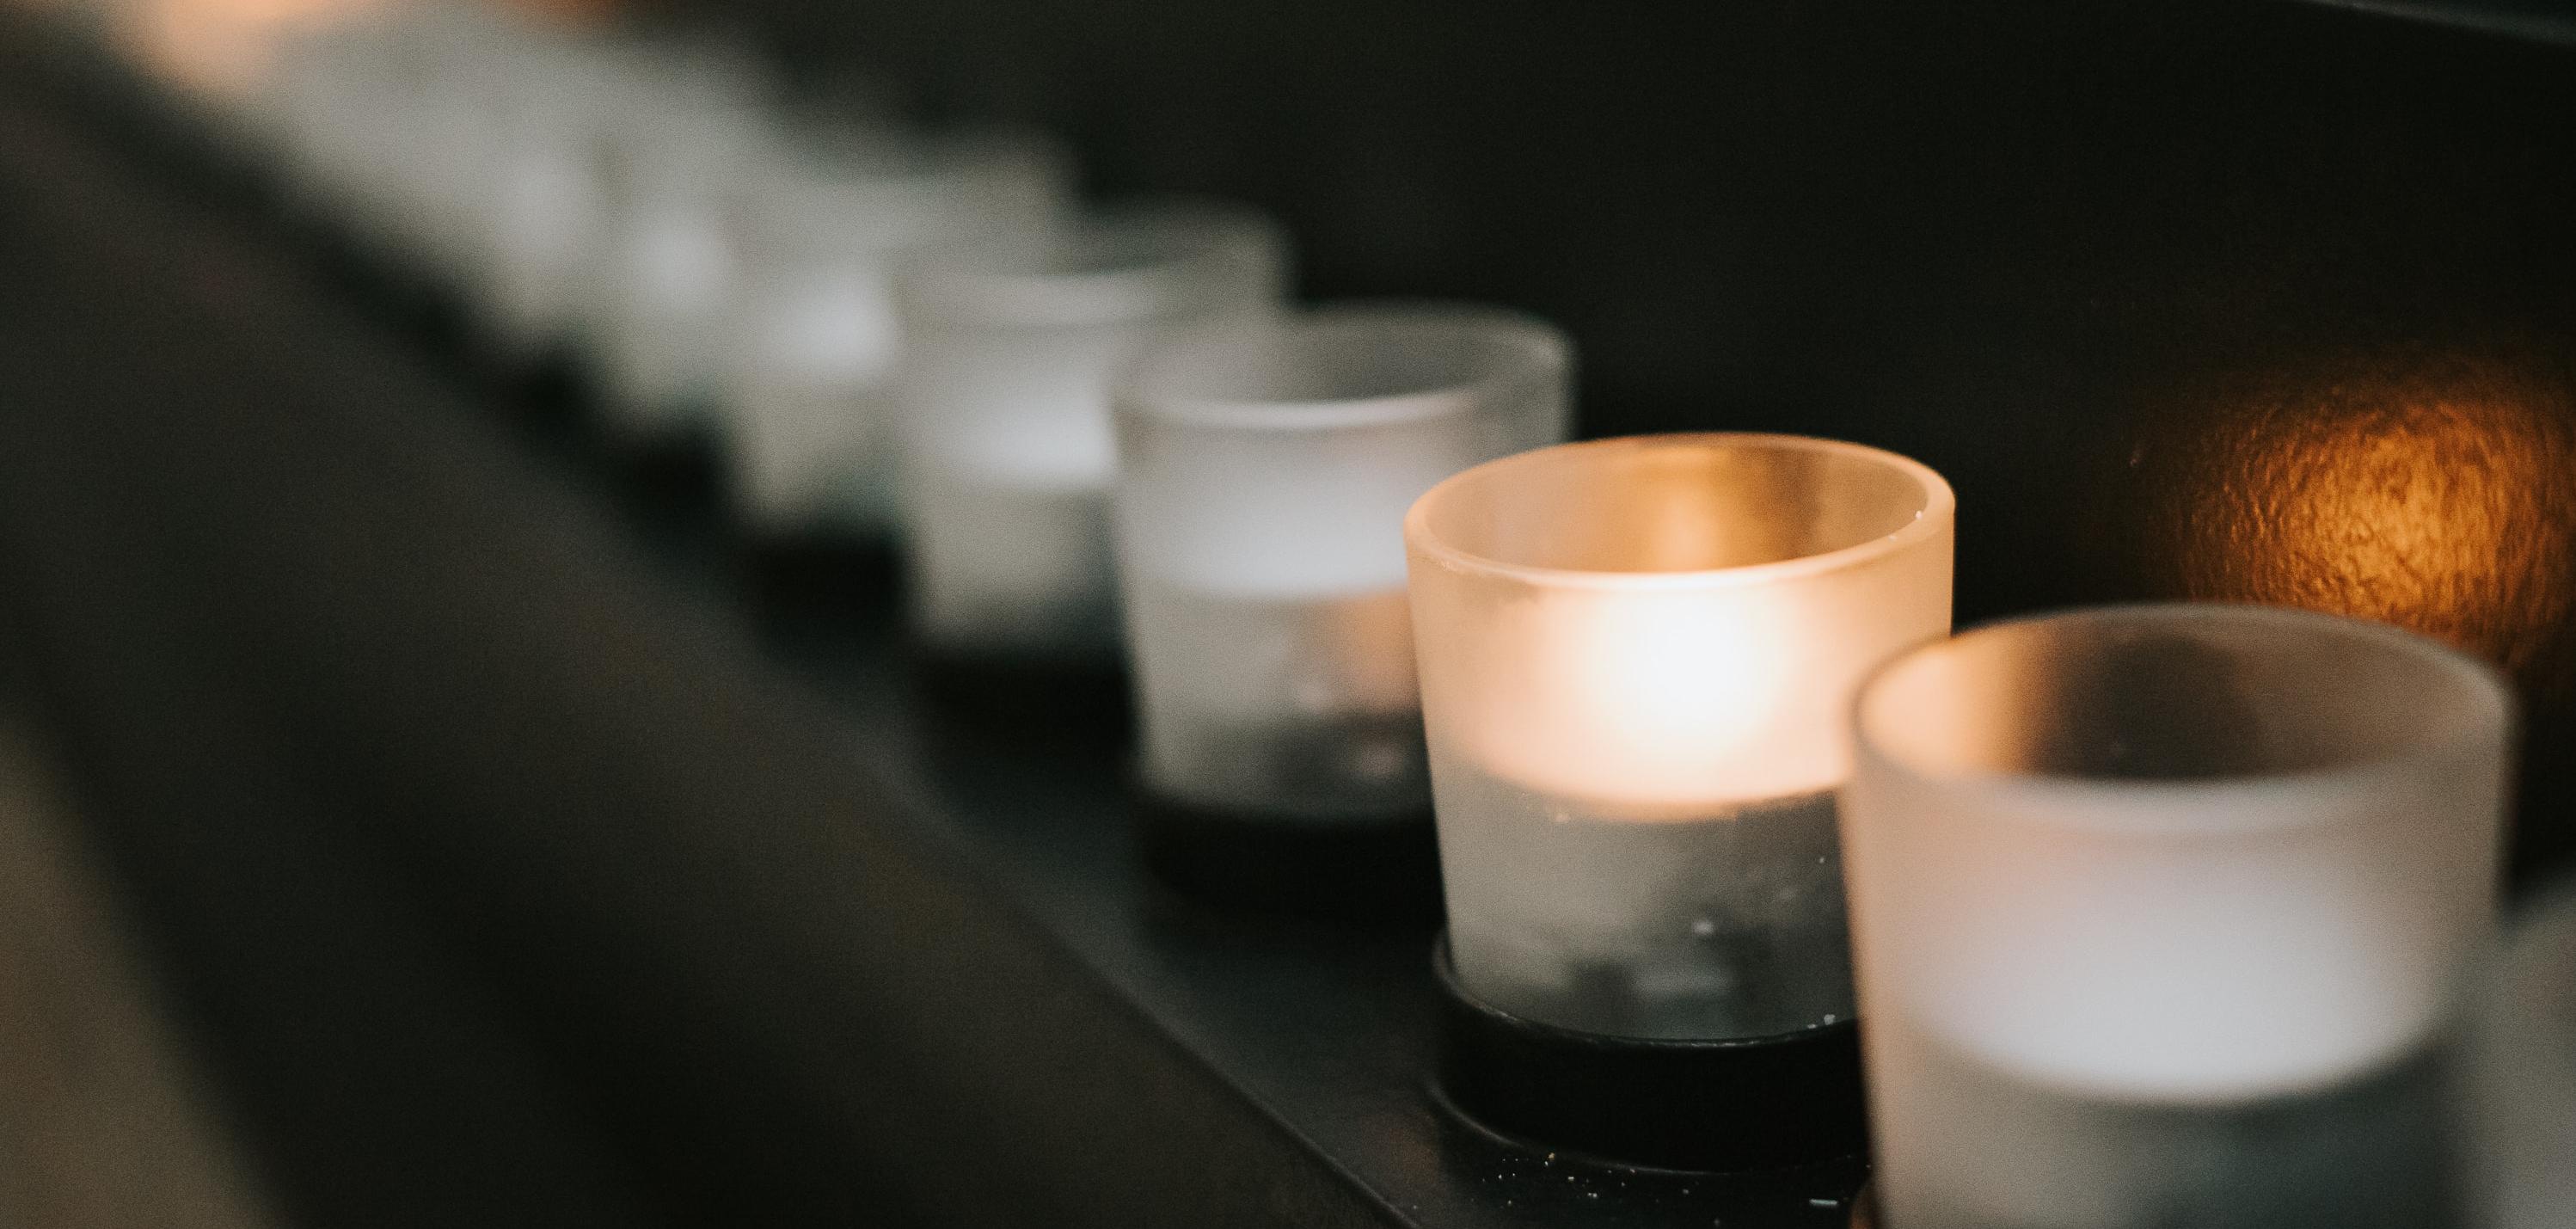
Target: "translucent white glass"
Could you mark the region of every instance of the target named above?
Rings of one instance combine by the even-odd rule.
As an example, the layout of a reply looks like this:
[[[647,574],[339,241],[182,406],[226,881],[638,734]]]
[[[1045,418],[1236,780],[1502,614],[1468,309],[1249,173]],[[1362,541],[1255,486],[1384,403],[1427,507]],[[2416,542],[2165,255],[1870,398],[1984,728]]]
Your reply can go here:
[[[1273,314],[1283,293],[1285,240],[1259,215],[1215,206],[1169,206],[1112,212],[1044,229],[992,235],[923,250],[906,260],[898,276],[898,314],[903,333],[901,514],[909,545],[913,626],[924,643],[955,655],[1103,663],[1116,660],[1119,636],[1107,508],[1116,459],[1106,395],[1112,370],[1161,330]]]
[[[483,168],[484,181],[473,203],[475,233],[474,304],[487,339],[504,358],[520,359],[576,338],[594,290],[596,272],[610,255],[610,149],[636,93],[626,52],[590,39],[534,39],[521,48],[507,79],[491,87],[494,116]]]
[[[1529,1019],[1591,1032],[1641,1037],[1718,1039],[1781,1035],[1851,1019],[1853,1004],[1835,833],[1835,794],[1849,768],[1842,717],[1857,679],[1889,654],[1948,631],[1953,499],[1941,477],[1913,460],[1857,445],[1779,435],[1650,436],[1561,446],[1482,465],[1434,487],[1407,516],[1410,582],[1453,956],[1461,983],[1494,1006]]]
[[[1125,371],[1116,400],[1118,437],[1117,542],[1130,651],[1140,689],[1144,779],[1163,796],[1202,807],[1323,820],[1417,812],[1430,803],[1404,575],[1402,520],[1411,503],[1437,482],[1474,464],[1561,440],[1567,427],[1569,343],[1550,325],[1495,309],[1427,306],[1334,307],[1283,321],[1193,332],[1153,348]]]
[[[2467,1076],[2468,1199],[2477,1229],[2562,1229],[2576,1222],[2576,882],[2569,882],[2535,904],[2518,923],[2507,947],[2486,976],[2475,1014]]]
[[[454,281],[473,255],[476,192],[488,179],[485,157],[500,110],[496,100],[529,33],[477,5],[432,4],[391,10],[378,19],[327,27],[294,40],[282,51],[264,111],[268,130],[288,154],[297,181],[330,219],[381,255],[397,257],[416,269]]]
[[[2459,975],[2492,934],[2511,702],[2496,674],[2469,657],[2404,631],[2330,616],[2242,605],[2107,608],[1999,625],[1910,653],[1873,677],[1856,703],[1857,772],[1845,796],[1844,847],[1861,984],[1881,1213],[1888,1229],[2220,1226],[2411,1228],[2446,1223],[2437,1054]]]
[[[841,125],[809,138],[769,170],[747,203],[736,333],[720,405],[739,509],[753,526],[768,531],[826,528],[882,529],[893,521],[893,374],[900,347],[891,280],[898,251],[950,235],[1041,227],[1065,205],[1070,176],[1061,151],[1032,137],[995,133],[923,138]]]
[[[385,90],[395,24],[389,19],[324,29],[293,40],[283,53],[263,96],[268,129],[273,135],[283,176],[295,191],[298,207],[354,227],[364,181],[371,173],[387,117],[378,109],[395,107],[400,100],[371,92]]]
[[[480,5],[442,4],[388,7],[357,19],[307,30],[282,43],[257,105],[258,128],[305,208],[398,275],[458,293],[489,340],[508,356],[522,355],[566,334],[597,258],[603,203],[599,149],[613,117],[622,117],[631,99],[606,45],[520,14]]]
[[[583,331],[595,353],[611,427],[632,439],[664,438],[707,426],[734,335],[728,313],[737,290],[742,195],[781,151],[758,78],[719,49],[706,47],[642,48],[622,75],[625,85],[603,160],[604,237]]]

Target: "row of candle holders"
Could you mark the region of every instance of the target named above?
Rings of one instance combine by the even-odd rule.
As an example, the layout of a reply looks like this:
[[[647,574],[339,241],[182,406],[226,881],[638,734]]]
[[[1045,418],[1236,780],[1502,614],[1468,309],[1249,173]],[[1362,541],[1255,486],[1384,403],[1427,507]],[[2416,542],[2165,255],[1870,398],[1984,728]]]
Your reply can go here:
[[[2480,997],[2463,990],[2493,945],[2514,703],[2495,671],[2422,637],[2316,613],[2186,604],[2088,609],[1950,634],[1953,492],[1923,464],[1856,444],[1774,435],[1680,435],[1569,443],[1571,345],[1548,323],[1491,307],[1407,303],[1288,308],[1285,239],[1257,212],[1207,203],[1076,209],[1064,156],[1026,133],[922,135],[870,121],[781,118],[749,62],[711,48],[604,38],[465,5],[408,5],[297,26],[226,87],[188,92],[349,233],[463,289],[491,346],[510,355],[575,343],[601,378],[613,435],[636,442],[713,429],[754,534],[902,535],[912,634],[940,660],[1134,671],[1150,852],[1159,871],[1202,896],[1352,916],[1445,900],[1443,1093],[1490,1127],[1610,1162],[1702,1170],[1794,1166],[1854,1155],[1873,1137],[1880,1224],[1899,1229],[2576,1225],[2576,898],[2535,920]]]

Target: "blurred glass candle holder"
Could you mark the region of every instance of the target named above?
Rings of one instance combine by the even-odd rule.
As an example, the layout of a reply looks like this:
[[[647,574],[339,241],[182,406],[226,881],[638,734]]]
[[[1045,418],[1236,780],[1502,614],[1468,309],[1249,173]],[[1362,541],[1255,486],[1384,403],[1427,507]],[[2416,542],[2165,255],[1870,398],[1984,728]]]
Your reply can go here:
[[[722,46],[696,43],[623,48],[608,77],[615,102],[614,120],[603,141],[599,179],[603,221],[596,274],[578,332],[598,371],[608,426],[628,444],[662,445],[708,429],[733,333],[729,321],[740,273],[740,222],[744,191],[779,154],[779,136],[767,108],[763,80]]]
[[[377,18],[326,27],[295,40],[285,50],[262,103],[266,131],[277,143],[298,207],[353,244],[406,295],[445,294],[467,280],[473,228],[468,206],[485,179],[489,139],[499,113],[490,96],[523,56],[526,33],[480,7],[425,6],[389,10]]]
[[[1888,1229],[2201,1226],[2415,1227],[2448,1224],[2436,1060],[2458,973],[2487,942],[2495,910],[2511,698],[2495,674],[2469,657],[2405,632],[2330,616],[2232,605],[2106,608],[1999,625],[1905,655],[1876,674],[1856,701],[1856,775],[1845,796],[1844,837],[1867,1041],[1880,1215]]]
[[[738,513],[757,536],[882,534],[893,521],[893,375],[900,345],[892,284],[899,251],[953,235],[1028,230],[1046,225],[1068,201],[1070,166],[1056,146],[1028,134],[968,132],[929,136],[842,124],[803,133],[791,157],[779,159],[746,206],[735,339],[719,408]]]
[[[1412,603],[1448,918],[1443,1085],[1461,1106],[1497,1128],[1621,1160],[1684,1168],[1730,1168],[1817,1160],[1858,1151],[1862,1128],[1851,980],[1835,832],[1835,794],[1849,767],[1842,713],[1859,678],[1888,654],[1948,632],[1954,497],[1939,475],[1910,459],[1858,445],[1787,436],[1708,433],[1564,445],[1485,464],[1441,483],[1414,506],[1406,521]]]
[[[1169,878],[1252,904],[1324,908],[1421,905],[1436,898],[1428,815],[1430,797],[1405,586],[1403,515],[1423,492],[1458,470],[1563,439],[1568,419],[1570,345],[1552,325],[1501,310],[1460,305],[1342,305],[1283,320],[1192,331],[1153,347],[1123,371],[1115,399],[1118,457],[1116,543],[1130,652],[1138,681],[1142,783],[1158,804],[1148,825],[1147,854]],[[1356,832],[1385,843],[1375,850],[1345,847]]]
[[[479,240],[474,292],[485,356],[502,370],[524,370],[575,345],[597,269],[612,250],[608,174],[610,141],[630,118],[625,112],[632,91],[625,51],[595,38],[562,32],[529,42],[509,75],[492,87],[498,117],[491,140],[489,175],[476,209]]]
[[[2565,880],[2527,909],[2483,979],[2472,1022],[2470,1056],[2465,1068],[2468,1222],[2478,1229],[2562,1229],[2576,1219],[2576,879]]]
[[[1106,397],[1116,367],[1162,330],[1275,314],[1284,291],[1285,241],[1275,226],[1257,213],[1222,206],[1174,204],[1123,209],[918,249],[903,261],[897,276],[898,325],[902,331],[899,506],[908,548],[912,628],[918,641],[940,658],[1086,670],[1115,667],[1120,639],[1108,522],[1116,453]]]

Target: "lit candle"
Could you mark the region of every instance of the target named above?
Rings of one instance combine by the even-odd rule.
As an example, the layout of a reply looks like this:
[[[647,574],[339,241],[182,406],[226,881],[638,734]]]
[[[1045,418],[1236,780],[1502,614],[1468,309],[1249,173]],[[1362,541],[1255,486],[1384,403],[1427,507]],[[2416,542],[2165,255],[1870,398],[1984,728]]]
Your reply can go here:
[[[892,520],[892,377],[900,349],[893,294],[893,263],[898,250],[951,235],[1040,227],[1063,205],[1070,176],[1060,150],[1029,137],[991,132],[927,138],[892,132],[841,129],[804,142],[793,157],[779,160],[748,201],[735,343],[719,408],[740,512],[757,531],[777,533],[814,529],[882,530]]]
[[[1724,1039],[1782,1035],[1850,1019],[1853,1013],[1833,801],[1849,763],[1840,716],[1861,673],[1891,653],[1948,631],[1953,498],[1939,475],[1908,459],[1855,445],[1783,436],[1698,434],[1566,445],[1484,465],[1437,486],[1408,515],[1411,585],[1455,969],[1466,989],[1503,1011],[1564,1028],[1630,1037]]]
[[[1158,331],[1275,313],[1283,290],[1285,240],[1259,215],[1207,205],[1127,210],[923,249],[906,258],[896,279],[905,349],[900,376],[902,477],[899,502],[908,538],[913,630],[947,656],[1100,664],[1115,659],[1119,637],[1107,504],[1117,462],[1107,399],[1112,371]]]
[[[2461,964],[2486,941],[2495,904],[2509,697],[2489,669],[2406,632],[2326,616],[2249,607],[2118,607],[1998,626],[1908,654],[1872,680],[1857,705],[1858,770],[1846,795],[1845,840],[1865,1015],[1882,1208],[1892,1229],[2037,1225],[2440,1224],[2438,1089],[2429,1052]]]
[[[1156,347],[1128,369],[1118,394],[1117,543],[1130,644],[1141,696],[1143,778],[1163,798],[1199,808],[1321,821],[1419,816],[1429,803],[1405,582],[1402,517],[1436,482],[1477,463],[1561,439],[1567,414],[1568,344],[1551,326],[1510,313],[1468,306],[1333,307],[1284,322],[1197,331]]]

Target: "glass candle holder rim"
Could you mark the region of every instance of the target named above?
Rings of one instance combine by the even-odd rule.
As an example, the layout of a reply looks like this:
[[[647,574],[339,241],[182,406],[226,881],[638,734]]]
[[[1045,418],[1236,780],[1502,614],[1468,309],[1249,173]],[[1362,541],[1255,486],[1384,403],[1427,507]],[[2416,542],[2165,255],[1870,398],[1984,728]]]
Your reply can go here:
[[[1267,216],[1250,207],[1215,201],[1165,200],[1116,205],[1025,227],[989,228],[909,246],[897,258],[897,297],[906,313],[935,321],[999,327],[1080,327],[1145,323],[1189,309],[1192,290],[1201,277],[1235,267],[1285,272],[1284,236]],[[1088,243],[1106,246],[1139,241],[1151,254],[1145,259],[1122,259],[1102,267],[996,268],[996,255],[1042,251],[1050,258]]]
[[[1641,591],[1691,591],[1766,584],[1848,570],[1900,552],[1943,529],[1955,516],[1956,500],[1948,481],[1927,465],[1893,451],[1847,441],[1783,433],[1749,432],[1687,432],[1620,436],[1560,444],[1486,462],[1445,479],[1416,501],[1405,516],[1404,534],[1407,545],[1451,570],[1514,579],[1536,587]],[[1875,462],[1910,477],[1922,488],[1924,503],[1911,520],[1892,532],[1846,546],[1785,559],[1723,567],[1661,571],[1614,571],[1516,563],[1469,551],[1442,539],[1430,526],[1432,512],[1440,500],[1471,483],[1490,480],[1503,469],[1580,450],[1606,450],[1648,447],[1748,445],[1778,450],[1828,452]]]
[[[2118,829],[2136,835],[2204,836],[2223,831],[2268,831],[2332,819],[2313,808],[2283,808],[2269,801],[2275,795],[2305,792],[2327,782],[2356,785],[2404,776],[2417,761],[2454,755],[2490,737],[2510,738],[2518,717],[2513,692],[2503,673],[2482,659],[2432,639],[2391,625],[2309,610],[2246,603],[2185,601],[2106,604],[2040,612],[1990,621],[1899,652],[1871,669],[1855,689],[1846,711],[1854,760],[1881,763],[1927,788],[1962,790],[2029,803],[2031,812],[2048,814],[2052,825]],[[2035,625],[2118,619],[2173,621],[2222,619],[2304,625],[2375,642],[2452,674],[2483,704],[2491,721],[2469,723],[2446,737],[2414,742],[2391,752],[2328,764],[2203,777],[2126,777],[1931,765],[1889,750],[1886,739],[1872,735],[1871,703],[1900,672],[1970,638],[2025,630]],[[2202,804],[2219,798],[2244,800],[2243,812],[2263,814],[2267,822],[2247,826]]]
[[[1274,320],[1237,321],[1188,330],[1156,341],[1122,366],[1112,384],[1118,412],[1170,423],[1270,433],[1314,432],[1424,422],[1474,413],[1497,393],[1516,388],[1541,388],[1561,383],[1571,374],[1572,344],[1562,330],[1542,318],[1507,307],[1426,299],[1326,303]],[[1302,341],[1324,340],[1324,334],[1374,328],[1443,334],[1443,341],[1484,346],[1498,360],[1472,378],[1404,391],[1335,398],[1268,399],[1155,393],[1148,384],[1164,367],[1205,355],[1215,347],[1273,336],[1293,336]],[[1363,336],[1358,345],[1379,344],[1385,336]]]

